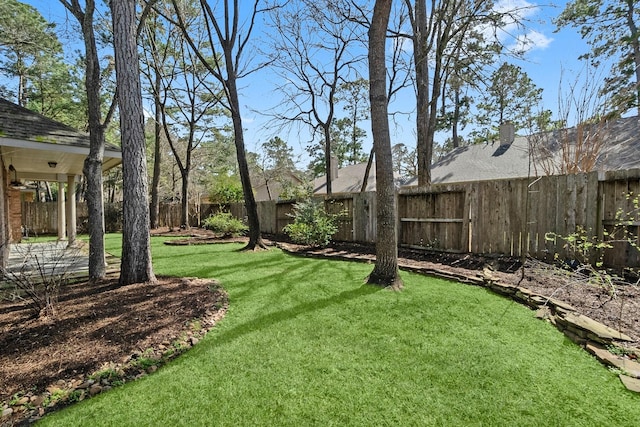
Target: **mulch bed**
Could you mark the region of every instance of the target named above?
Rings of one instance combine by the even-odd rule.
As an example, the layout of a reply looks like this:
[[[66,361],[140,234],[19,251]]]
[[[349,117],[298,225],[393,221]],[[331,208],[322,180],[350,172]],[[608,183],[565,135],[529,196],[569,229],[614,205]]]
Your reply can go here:
[[[55,320],[47,317],[37,317],[26,302],[0,302],[0,402],[7,402],[18,392],[29,394],[30,402],[42,403],[41,394],[61,384],[84,382],[90,374],[106,366],[123,365],[142,354],[157,356],[154,351],[167,349],[177,340],[185,340],[184,347],[195,342],[190,338],[214,324],[226,311],[226,293],[211,280],[160,277],[157,284],[144,283],[120,286],[116,277],[91,285],[85,282],[66,286],[61,291],[56,309]],[[5,423],[18,421],[28,414],[24,411],[15,411],[10,419],[2,419]],[[136,377],[140,372],[130,372],[127,377]]]

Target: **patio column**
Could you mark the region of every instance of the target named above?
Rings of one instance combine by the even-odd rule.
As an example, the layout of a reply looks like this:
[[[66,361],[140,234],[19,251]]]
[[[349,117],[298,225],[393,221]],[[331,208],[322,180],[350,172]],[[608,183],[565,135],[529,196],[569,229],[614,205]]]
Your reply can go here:
[[[67,178],[66,204],[67,228],[68,246],[72,246],[76,240],[77,217],[76,212],[76,194],[75,175],[69,175]]]
[[[64,183],[58,178],[58,191],[57,200],[58,222],[58,240],[65,240],[66,236],[65,229],[66,225],[65,208],[65,198]]]

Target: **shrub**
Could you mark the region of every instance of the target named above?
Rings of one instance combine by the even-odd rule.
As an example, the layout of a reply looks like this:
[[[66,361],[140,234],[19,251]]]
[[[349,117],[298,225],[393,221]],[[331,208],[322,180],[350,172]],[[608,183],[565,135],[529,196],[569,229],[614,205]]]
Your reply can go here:
[[[232,216],[231,213],[225,212],[220,212],[210,216],[204,220],[203,225],[204,228],[227,236],[236,236],[243,235],[249,228],[240,220]]]
[[[305,200],[294,204],[294,214],[292,215],[294,222],[284,227],[283,231],[290,236],[293,241],[297,243],[313,246],[324,246],[328,245],[332,237],[338,230],[336,220],[339,215],[332,215],[328,214],[320,203],[310,199]]]
[[[215,181],[211,185],[209,189],[209,196],[211,203],[217,203],[226,204],[236,202],[240,202],[244,200],[242,186],[238,177],[233,176],[229,177],[223,174],[224,175],[217,176]]]

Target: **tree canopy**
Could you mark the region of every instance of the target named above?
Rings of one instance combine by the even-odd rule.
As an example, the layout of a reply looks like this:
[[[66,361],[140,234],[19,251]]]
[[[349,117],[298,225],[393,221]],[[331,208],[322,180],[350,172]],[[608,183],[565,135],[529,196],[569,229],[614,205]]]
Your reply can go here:
[[[574,0],[568,2],[556,22],[559,28],[568,26],[578,28],[581,36],[591,45],[591,52],[585,53],[580,57],[590,60],[595,67],[612,62],[610,73],[601,86],[601,92],[612,95],[610,108],[622,113],[635,108],[640,113],[640,5],[637,1],[629,0]]]

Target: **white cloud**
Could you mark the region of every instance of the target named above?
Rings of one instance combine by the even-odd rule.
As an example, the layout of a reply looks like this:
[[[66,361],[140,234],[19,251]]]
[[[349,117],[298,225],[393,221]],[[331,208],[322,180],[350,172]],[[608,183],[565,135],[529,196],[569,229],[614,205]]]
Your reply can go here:
[[[531,30],[526,34],[522,34],[517,36],[514,44],[509,49],[519,52],[526,53],[537,49],[542,50],[547,48],[551,43],[553,39],[535,30]]]
[[[541,9],[538,5],[525,0],[498,0],[494,5],[493,10],[503,14],[503,22],[501,26],[495,33],[497,37],[510,51],[524,54],[533,50],[542,50],[547,48],[553,40],[541,32],[527,27],[535,20]],[[483,30],[487,35],[494,34],[494,29],[488,27]]]
[[[537,13],[539,7],[525,0],[500,0],[495,3],[493,9],[497,12],[517,12],[518,16],[522,18],[530,16]]]

